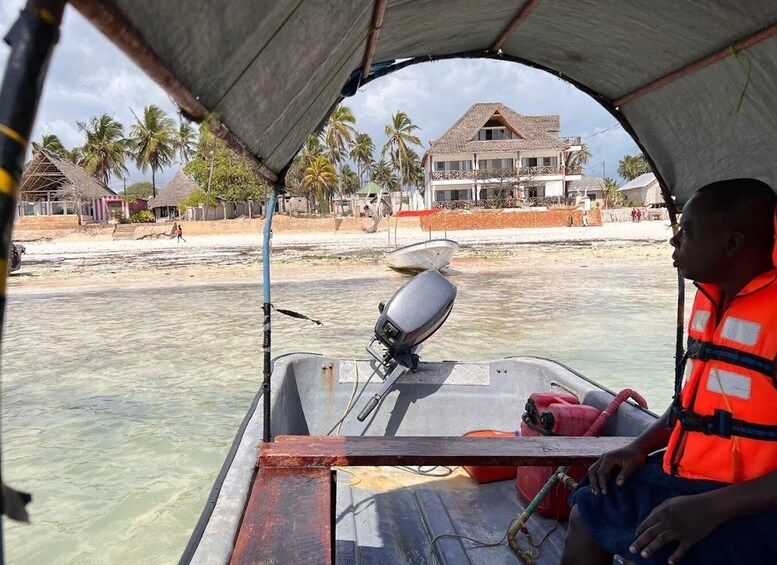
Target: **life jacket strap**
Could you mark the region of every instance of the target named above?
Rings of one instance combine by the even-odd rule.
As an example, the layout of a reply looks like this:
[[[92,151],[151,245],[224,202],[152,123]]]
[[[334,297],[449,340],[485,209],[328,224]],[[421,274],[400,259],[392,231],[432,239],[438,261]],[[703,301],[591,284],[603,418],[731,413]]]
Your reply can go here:
[[[689,337],[688,339],[687,356],[693,359],[698,359],[702,361],[716,360],[739,366],[746,369],[763,374],[767,377],[774,383],[777,366],[774,359],[770,359],[729,347],[719,345]]]
[[[733,436],[766,441],[777,441],[777,425],[769,425],[757,424],[734,418],[730,412],[717,408],[712,416],[701,416],[687,409],[673,407],[672,414],[686,432],[699,432],[705,435],[716,435],[727,439]]]

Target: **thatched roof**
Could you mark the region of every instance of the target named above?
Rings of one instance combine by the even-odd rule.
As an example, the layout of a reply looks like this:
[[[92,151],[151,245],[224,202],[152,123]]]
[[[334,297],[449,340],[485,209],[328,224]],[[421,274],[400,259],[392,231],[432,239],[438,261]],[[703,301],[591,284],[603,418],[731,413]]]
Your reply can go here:
[[[151,198],[148,202],[148,209],[164,207],[176,207],[194,191],[201,187],[194,180],[181,169],[173,178],[156,198]]]
[[[432,142],[428,154],[467,152],[474,153],[489,151],[511,151],[537,149],[567,149],[569,144],[555,135],[560,131],[560,119],[559,115],[523,116],[501,103],[476,103],[439,139]],[[504,123],[507,127],[519,135],[519,139],[511,139],[480,141],[476,140],[479,131],[492,117]]]
[[[104,196],[116,196],[115,192],[109,188],[100,180],[86,172],[83,168],[60,158],[47,150],[40,150],[35,153],[32,160],[23,173],[20,189],[22,200],[36,200],[46,196],[46,192],[58,192],[68,185],[73,186],[83,198],[100,198]]]

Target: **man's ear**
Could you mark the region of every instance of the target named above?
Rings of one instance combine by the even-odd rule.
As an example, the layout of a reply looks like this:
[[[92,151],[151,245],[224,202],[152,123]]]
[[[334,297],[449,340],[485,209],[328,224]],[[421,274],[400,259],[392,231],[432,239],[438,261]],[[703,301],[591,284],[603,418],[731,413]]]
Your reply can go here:
[[[733,256],[737,254],[744,248],[746,236],[740,232],[733,231],[729,233],[726,245],[726,252],[729,257]]]

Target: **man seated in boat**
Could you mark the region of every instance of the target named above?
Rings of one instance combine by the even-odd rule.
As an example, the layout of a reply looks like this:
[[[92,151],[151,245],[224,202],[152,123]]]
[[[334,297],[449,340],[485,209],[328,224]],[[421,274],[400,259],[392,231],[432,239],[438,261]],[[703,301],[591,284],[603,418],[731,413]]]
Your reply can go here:
[[[671,240],[674,264],[686,279],[692,279],[698,287],[688,329],[688,360],[679,364],[673,406],[628,447],[606,453],[589,469],[588,478],[571,494],[572,513],[561,564],[611,564],[614,553],[633,563],[777,563],[777,376],[774,369],[777,356],[777,277],[774,229],[776,196],[770,186],[749,178],[712,183],[698,190],[684,207],[679,231]],[[681,389],[686,363],[688,371]]]

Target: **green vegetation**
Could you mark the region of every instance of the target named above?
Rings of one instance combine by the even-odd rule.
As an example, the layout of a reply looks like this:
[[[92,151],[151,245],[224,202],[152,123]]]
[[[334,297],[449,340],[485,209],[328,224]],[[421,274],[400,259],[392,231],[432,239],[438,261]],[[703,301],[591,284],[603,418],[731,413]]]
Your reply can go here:
[[[148,182],[137,182],[130,185],[125,189],[124,196],[127,201],[131,203],[138,199],[147,199],[151,197],[153,193],[152,183]]]
[[[643,174],[651,172],[651,168],[642,154],[635,155],[626,155],[619,161],[618,174],[629,181],[634,179]]]

